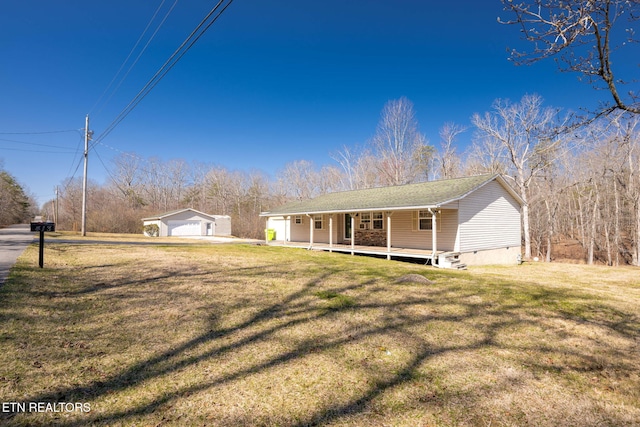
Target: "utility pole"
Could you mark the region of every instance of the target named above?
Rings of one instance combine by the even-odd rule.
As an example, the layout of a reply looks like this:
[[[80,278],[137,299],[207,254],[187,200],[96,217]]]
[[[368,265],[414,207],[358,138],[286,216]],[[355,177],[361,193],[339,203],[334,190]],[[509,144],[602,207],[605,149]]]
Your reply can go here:
[[[56,192],[55,190],[56,197],[54,213],[54,221],[57,225],[58,221],[59,207],[59,190],[57,185],[56,188]]]
[[[84,168],[83,187],[82,210],[81,236],[86,236],[86,211],[87,189],[87,175],[88,153],[88,144],[90,139],[89,122],[89,115],[87,115],[86,118],[85,134],[84,155]]]

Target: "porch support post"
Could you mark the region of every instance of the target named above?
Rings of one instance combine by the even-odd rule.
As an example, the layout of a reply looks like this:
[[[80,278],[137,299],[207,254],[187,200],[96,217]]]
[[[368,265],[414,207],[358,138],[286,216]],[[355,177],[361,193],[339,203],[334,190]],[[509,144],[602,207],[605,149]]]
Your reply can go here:
[[[283,244],[286,245],[287,239],[287,229],[290,228],[290,224],[291,216],[287,216],[285,217],[284,232],[284,237]]]
[[[393,211],[388,211],[384,214],[386,214],[387,224],[387,260],[391,260],[391,254],[390,256],[391,250],[391,216],[393,213]]]
[[[437,221],[436,216],[437,211],[438,210],[429,208],[428,210],[431,214],[432,222],[432,265],[434,265],[437,260]]]
[[[305,215],[309,218],[310,228],[309,247],[308,249],[312,249],[313,248],[314,234],[314,219],[312,215],[307,214]]]
[[[329,250],[330,254],[332,252],[333,238],[333,214],[329,214]]]
[[[354,255],[355,251],[355,213],[350,214],[351,230],[351,255]]]

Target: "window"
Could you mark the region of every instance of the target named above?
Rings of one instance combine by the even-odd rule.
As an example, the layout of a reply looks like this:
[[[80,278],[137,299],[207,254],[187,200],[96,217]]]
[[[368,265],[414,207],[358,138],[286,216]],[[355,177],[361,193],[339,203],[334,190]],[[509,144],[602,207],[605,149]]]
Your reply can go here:
[[[360,214],[360,219],[361,229],[365,229],[384,230],[384,216],[382,212],[366,212]]]
[[[414,231],[418,230],[423,231],[432,231],[432,214],[427,210],[421,210],[414,213]],[[436,216],[437,224],[437,231],[441,231],[442,227],[441,216],[441,212],[437,212]]]
[[[371,228],[381,230],[384,228],[384,220],[383,213],[381,212],[374,212],[373,215],[373,227]]]
[[[370,229],[371,218],[371,214],[367,212],[360,214],[360,228],[363,229]]]
[[[314,221],[314,228],[318,230],[324,229],[323,228],[323,215],[314,215],[313,219]]]
[[[296,224],[300,224],[304,223],[302,221],[302,216],[298,215],[297,215],[295,216],[294,217],[294,223]]]
[[[418,217],[419,219],[419,225],[418,229],[421,230],[432,230],[432,216],[430,212],[425,210],[421,210]]]

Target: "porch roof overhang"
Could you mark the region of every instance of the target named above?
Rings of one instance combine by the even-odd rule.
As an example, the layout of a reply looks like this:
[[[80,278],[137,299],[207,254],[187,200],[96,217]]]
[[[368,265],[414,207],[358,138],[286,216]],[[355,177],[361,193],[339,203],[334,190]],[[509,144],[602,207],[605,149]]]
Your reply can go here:
[[[505,180],[499,175],[480,175],[477,176],[427,182],[415,184],[331,193],[308,200],[292,202],[260,214],[263,217],[343,213],[432,209],[439,208],[460,200],[493,180],[498,180],[521,205],[523,201]]]
[[[290,212],[284,213],[264,212],[259,215],[263,217],[282,216],[307,215],[330,214],[352,213],[390,211],[390,212],[406,210],[418,210],[435,209],[441,206],[431,206],[398,207],[368,208],[356,208],[342,209],[324,210],[310,211]]]

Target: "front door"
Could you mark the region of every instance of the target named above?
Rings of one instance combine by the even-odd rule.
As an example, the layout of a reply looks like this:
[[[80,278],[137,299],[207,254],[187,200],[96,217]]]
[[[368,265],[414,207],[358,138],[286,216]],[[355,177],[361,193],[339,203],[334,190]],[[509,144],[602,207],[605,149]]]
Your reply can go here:
[[[350,240],[352,236],[351,221],[351,215],[349,214],[345,214],[344,217],[344,239],[349,240]]]

